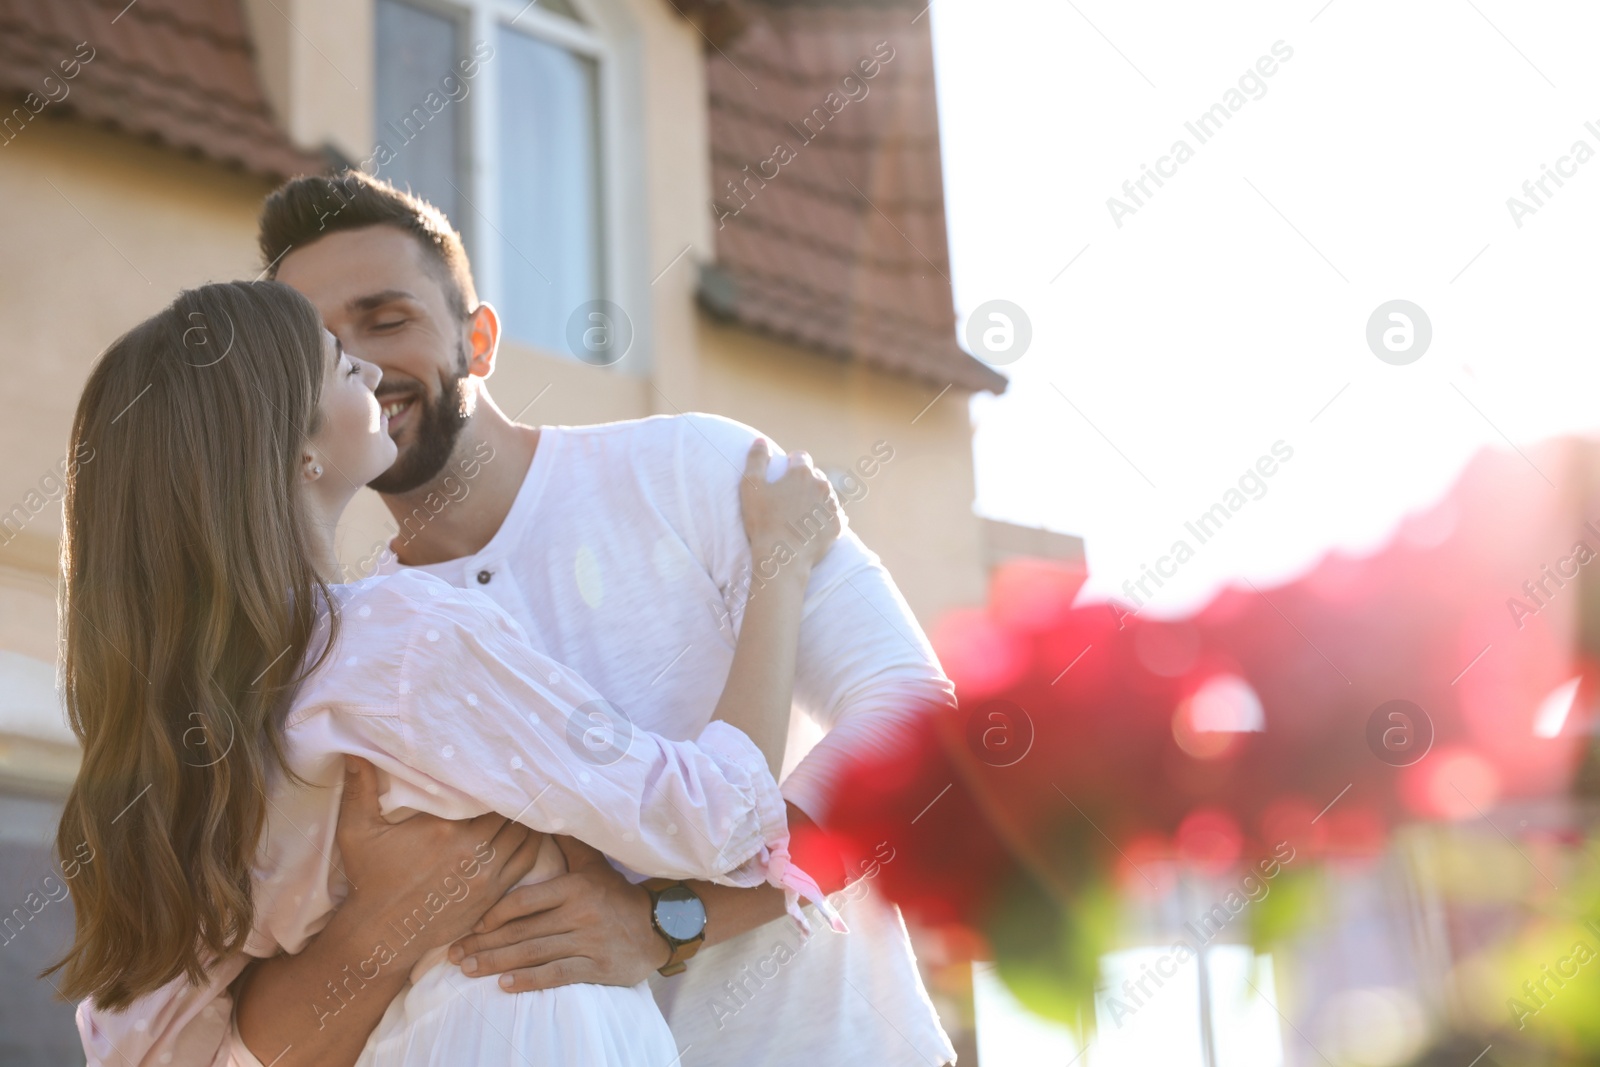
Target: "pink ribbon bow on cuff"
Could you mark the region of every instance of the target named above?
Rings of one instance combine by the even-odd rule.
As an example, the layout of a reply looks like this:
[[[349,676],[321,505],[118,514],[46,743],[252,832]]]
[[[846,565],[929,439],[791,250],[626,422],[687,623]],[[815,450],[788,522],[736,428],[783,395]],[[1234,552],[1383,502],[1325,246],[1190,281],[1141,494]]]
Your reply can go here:
[[[848,933],[848,929],[839,913],[826,899],[817,882],[808,874],[793,864],[788,849],[780,846],[769,850],[768,865],[768,883],[785,891],[786,910],[806,936],[811,936],[812,929],[799,904],[801,896],[815,906],[828,921],[831,928],[838,933]]]

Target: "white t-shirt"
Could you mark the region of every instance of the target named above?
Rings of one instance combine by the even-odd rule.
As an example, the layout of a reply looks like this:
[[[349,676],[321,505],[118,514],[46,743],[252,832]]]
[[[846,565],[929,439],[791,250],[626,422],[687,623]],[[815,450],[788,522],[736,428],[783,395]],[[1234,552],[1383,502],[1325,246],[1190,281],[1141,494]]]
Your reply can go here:
[[[755,430],[726,418],[690,413],[582,427],[544,427],[527,478],[501,528],[481,553],[423,568],[452,584],[477,588],[496,600],[525,627],[535,647],[575,670],[639,726],[674,740],[693,739],[706,726],[726,679],[751,578],[751,558],[737,491]],[[808,1067],[845,1063],[921,1067],[954,1061],[954,1052],[922,985],[902,919],[871,887],[834,896],[851,933],[841,936],[814,922],[815,934],[803,943],[788,923],[778,921],[697,953],[684,974],[650,983],[689,1067]],[[813,570],[805,601],[795,693],[797,706],[827,732],[781,783],[785,797],[817,821],[826,821],[825,799],[846,754],[894,751],[917,715],[955,698],[928,642],[879,559],[849,529]]]

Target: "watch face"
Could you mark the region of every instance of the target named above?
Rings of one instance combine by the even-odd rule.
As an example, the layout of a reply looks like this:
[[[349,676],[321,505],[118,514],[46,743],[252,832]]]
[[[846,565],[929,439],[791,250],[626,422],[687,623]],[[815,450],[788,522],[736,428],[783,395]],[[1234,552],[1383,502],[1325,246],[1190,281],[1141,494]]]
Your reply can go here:
[[[702,935],[706,923],[706,915],[703,903],[693,892],[682,886],[671,886],[661,892],[658,896],[654,911],[656,923],[667,936],[679,941],[689,941]]]

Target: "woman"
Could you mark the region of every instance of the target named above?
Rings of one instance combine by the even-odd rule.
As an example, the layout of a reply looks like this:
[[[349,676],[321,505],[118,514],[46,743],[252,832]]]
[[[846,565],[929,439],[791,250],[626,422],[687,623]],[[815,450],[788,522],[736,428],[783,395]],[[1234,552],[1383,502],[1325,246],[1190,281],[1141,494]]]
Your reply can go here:
[[[706,731],[692,744],[643,733],[597,750],[588,743],[599,694],[529,646],[519,626],[489,599],[414,571],[336,586],[335,526],[346,505],[396,454],[373,390],[378,372],[343,353],[306,300],[274,282],[204,286],[113,343],[92,371],[73,425],[73,442],[97,455],[70,483],[65,501],[65,701],[85,755],[57,837],[63,857],[87,843],[94,857],[73,881],[78,931],[64,967],[63,993],[115,1011],[168,983],[236,974],[244,959],[300,950],[348,890],[331,850],[346,756],[365,756],[387,776],[385,811],[469,818],[492,810],[541,831],[574,835],[644,875],[785,887],[795,920],[801,891],[843,929],[811,879],[788,864],[785,810],[770,769],[779,766],[789,712],[802,592],[810,569],[840,529],[809,541],[747,607],[727,685]],[[442,949],[425,956],[365,1047],[362,1064],[507,1063],[663,1065],[679,1055],[647,989],[579,985],[508,996],[491,978],[469,979],[444,960]],[[824,478],[801,466],[767,485],[764,448],[757,445],[740,494],[754,548],[776,544],[782,519],[832,499]],[[565,867],[559,849],[545,837],[529,880],[551,878]]]

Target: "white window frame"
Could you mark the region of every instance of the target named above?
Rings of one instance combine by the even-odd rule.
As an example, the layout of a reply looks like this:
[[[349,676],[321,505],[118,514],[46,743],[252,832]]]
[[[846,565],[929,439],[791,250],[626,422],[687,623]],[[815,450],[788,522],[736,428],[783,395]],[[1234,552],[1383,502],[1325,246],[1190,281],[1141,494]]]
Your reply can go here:
[[[627,357],[615,366],[636,373],[647,373],[650,365],[650,288],[641,266],[649,262],[645,206],[647,197],[642,111],[643,90],[640,33],[622,0],[566,0],[585,22],[584,26],[548,12],[529,0],[400,0],[412,6],[452,19],[463,31],[461,55],[464,59],[475,42],[485,41],[496,47],[494,58],[482,64],[466,101],[464,159],[463,218],[451,219],[467,239],[480,299],[503,307],[505,251],[500,233],[499,73],[494,65],[504,61],[498,42],[500,28],[508,26],[596,61],[599,230],[602,298],[620,305],[632,321],[635,339]],[[533,343],[515,338],[512,343],[546,351]],[[556,352],[562,359],[577,360],[571,352]]]

